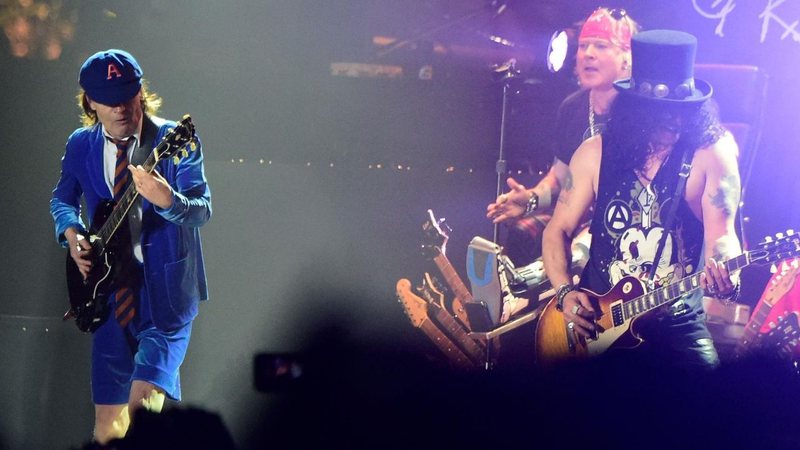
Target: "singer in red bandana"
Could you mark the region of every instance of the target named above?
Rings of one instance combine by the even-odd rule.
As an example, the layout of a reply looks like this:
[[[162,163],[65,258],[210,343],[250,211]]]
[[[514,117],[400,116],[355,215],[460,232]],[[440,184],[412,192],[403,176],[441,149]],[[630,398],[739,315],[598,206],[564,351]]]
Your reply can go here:
[[[505,248],[516,265],[528,264],[540,254],[541,233],[548,221],[556,199],[567,182],[568,165],[573,153],[585,139],[600,133],[607,122],[609,108],[617,93],[613,86],[614,81],[629,77],[631,65],[631,37],[640,30],[638,24],[623,10],[597,8],[584,22],[579,37],[575,73],[580,89],[566,98],[559,107],[555,123],[554,160],[546,176],[534,187],[528,188],[509,176],[507,182],[510,191],[501,195],[487,207],[487,216],[495,223],[505,223],[511,227]]]

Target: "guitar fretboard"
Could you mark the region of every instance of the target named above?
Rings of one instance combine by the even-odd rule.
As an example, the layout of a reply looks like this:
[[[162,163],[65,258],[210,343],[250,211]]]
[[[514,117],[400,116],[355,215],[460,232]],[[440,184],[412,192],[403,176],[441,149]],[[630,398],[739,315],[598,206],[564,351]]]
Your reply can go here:
[[[692,292],[700,288],[700,276],[704,272],[700,271],[678,281],[662,287],[653,290],[645,294],[623,303],[622,308],[623,313],[626,320],[635,317],[667,303],[677,299],[681,296]],[[730,259],[724,262],[725,268],[730,272],[736,271],[750,264],[750,252],[746,252],[741,255]]]
[[[109,217],[97,233],[97,237],[101,240],[100,252],[102,253],[105,249],[106,245],[111,239],[117,230],[133,204],[137,198],[139,194],[132,181],[128,186]],[[158,161],[159,148],[166,144],[162,142],[148,157],[142,166],[145,171],[151,173]]]
[[[458,299],[463,303],[469,303],[474,301],[468,288],[464,284],[460,277],[444,254],[438,253],[433,259],[438,269],[439,269],[448,285]]]
[[[763,302],[760,307],[755,312],[751,320],[744,329],[740,344],[743,347],[749,345],[756,337],[759,331],[772,309],[772,305]]]

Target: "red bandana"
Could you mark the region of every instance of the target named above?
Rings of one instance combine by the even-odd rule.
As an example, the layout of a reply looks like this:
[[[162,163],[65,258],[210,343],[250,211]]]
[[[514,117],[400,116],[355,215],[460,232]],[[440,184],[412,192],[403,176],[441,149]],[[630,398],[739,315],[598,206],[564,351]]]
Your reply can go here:
[[[597,38],[606,40],[626,51],[630,51],[630,44],[632,34],[631,23],[624,14],[620,19],[615,19],[611,14],[609,10],[605,8],[599,8],[593,12],[582,27],[579,39],[592,38]]]

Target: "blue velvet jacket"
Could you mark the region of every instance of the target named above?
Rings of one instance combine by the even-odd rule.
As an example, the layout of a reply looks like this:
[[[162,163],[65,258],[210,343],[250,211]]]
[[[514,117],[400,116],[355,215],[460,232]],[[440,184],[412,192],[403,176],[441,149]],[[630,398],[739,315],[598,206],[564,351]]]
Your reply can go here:
[[[164,210],[143,199],[141,242],[144,262],[144,280],[149,295],[153,322],[159,329],[170,330],[188,323],[197,315],[199,302],[208,298],[207,288],[199,228],[209,220],[212,212],[210,190],[204,173],[202,147],[198,138],[196,149],[177,162],[170,158],[158,161],[156,168],[172,187],[174,194],[172,207]],[[85,199],[88,217],[94,217],[96,208],[103,202],[111,199],[112,195],[104,179],[103,158],[104,137],[101,125],[77,129],[68,139],[62,162],[61,174],[50,203],[50,211],[55,223],[56,240],[66,247],[65,229],[72,226],[82,231],[87,229],[81,217],[81,196]],[[175,123],[152,117],[158,128],[152,147],[157,145]]]

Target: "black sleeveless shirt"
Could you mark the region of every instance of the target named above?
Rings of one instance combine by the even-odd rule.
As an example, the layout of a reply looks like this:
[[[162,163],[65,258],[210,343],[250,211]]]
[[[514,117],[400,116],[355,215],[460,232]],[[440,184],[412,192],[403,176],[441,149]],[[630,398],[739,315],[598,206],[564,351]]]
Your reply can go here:
[[[672,228],[668,236],[654,277],[656,287],[666,286],[702,269],[703,229],[701,221],[696,218],[683,197],[679,199],[672,198],[675,192],[682,155],[677,150],[668,156],[649,185],[645,187],[632,170],[622,170],[616,167],[608,156],[609,149],[604,143],[594,215],[590,229],[592,237],[589,260],[582,274],[580,285],[597,293],[604,293],[626,275],[646,280],[651,269],[672,201],[679,201]],[[662,311],[653,311],[647,314],[657,320],[639,321],[641,334],[662,333],[664,324],[673,331],[694,339],[710,337],[704,323],[701,290],[682,297],[673,307],[665,306]]]

